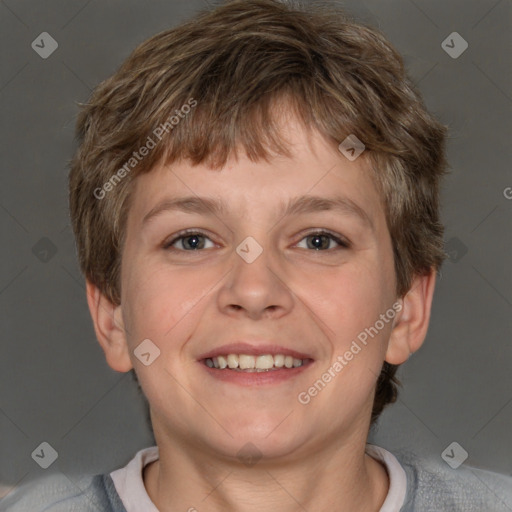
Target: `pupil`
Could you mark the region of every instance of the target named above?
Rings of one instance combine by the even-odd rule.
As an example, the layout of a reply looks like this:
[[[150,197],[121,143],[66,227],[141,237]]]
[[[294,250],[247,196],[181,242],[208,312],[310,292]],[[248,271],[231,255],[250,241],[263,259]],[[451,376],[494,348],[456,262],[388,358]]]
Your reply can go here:
[[[190,236],[186,239],[189,247],[196,249],[201,245],[200,242],[200,237],[196,235],[191,235],[193,236]]]
[[[327,247],[326,246],[325,242],[327,238],[323,235],[316,235],[312,236],[312,238],[311,243],[313,247],[313,248],[318,249]],[[327,243],[328,245],[328,240]]]

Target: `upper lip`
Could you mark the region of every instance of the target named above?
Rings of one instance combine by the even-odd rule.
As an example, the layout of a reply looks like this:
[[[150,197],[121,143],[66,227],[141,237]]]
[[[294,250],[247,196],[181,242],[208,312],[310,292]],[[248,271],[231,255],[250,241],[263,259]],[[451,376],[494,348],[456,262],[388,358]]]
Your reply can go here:
[[[253,355],[255,356],[268,354],[273,355],[281,354],[287,356],[291,356],[298,359],[314,359],[311,355],[306,353],[291,349],[272,343],[262,341],[257,343],[237,342],[227,344],[217,347],[199,355],[198,360],[200,360],[233,354],[240,354]]]

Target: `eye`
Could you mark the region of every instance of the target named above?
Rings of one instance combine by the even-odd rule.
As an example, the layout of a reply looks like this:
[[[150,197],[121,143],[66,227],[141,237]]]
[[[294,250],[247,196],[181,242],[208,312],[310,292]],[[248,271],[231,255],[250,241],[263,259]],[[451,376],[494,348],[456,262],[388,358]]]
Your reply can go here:
[[[304,237],[297,245],[298,247],[317,250],[317,251],[333,249],[332,242],[344,248],[349,248],[350,244],[339,237],[331,233],[324,231],[319,231],[317,232],[311,233]],[[306,240],[305,247],[304,245],[300,246],[303,240]]]
[[[193,231],[188,231],[179,233],[170,240],[164,243],[163,248],[181,251],[196,251],[215,247],[214,242],[207,236],[201,232]],[[350,244],[338,236],[326,231],[318,231],[309,234],[301,239],[297,247],[308,249],[313,249],[316,251],[323,251],[336,249],[336,246],[344,248],[349,248]]]
[[[214,247],[215,245],[207,236],[199,232],[190,231],[179,234],[164,244],[163,248],[166,249],[172,248],[177,250],[192,251]]]

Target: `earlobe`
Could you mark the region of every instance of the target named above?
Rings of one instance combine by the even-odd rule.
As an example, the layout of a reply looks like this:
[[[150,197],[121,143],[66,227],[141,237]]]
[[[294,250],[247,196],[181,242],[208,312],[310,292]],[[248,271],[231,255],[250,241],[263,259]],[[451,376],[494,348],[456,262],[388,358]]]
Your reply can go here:
[[[96,336],[105,354],[107,362],[111,368],[119,372],[126,372],[133,368],[129,355],[129,351],[126,337],[126,333],[122,316],[122,310],[121,305],[115,305],[93,284],[87,280],[86,283],[86,292],[88,305],[93,322]]]
[[[404,362],[415,352],[420,348],[424,341],[427,333],[430,319],[431,308],[436,278],[436,271],[433,269],[428,275],[418,275],[414,278],[410,291],[403,297],[402,304],[402,308],[397,316],[390,336],[385,359],[388,363],[398,365]]]

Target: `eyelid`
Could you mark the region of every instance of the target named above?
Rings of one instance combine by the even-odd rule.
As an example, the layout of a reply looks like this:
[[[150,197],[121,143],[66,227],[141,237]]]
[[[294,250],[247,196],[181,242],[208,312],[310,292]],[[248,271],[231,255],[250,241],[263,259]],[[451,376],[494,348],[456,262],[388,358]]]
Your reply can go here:
[[[324,235],[328,236],[337,243],[338,243],[340,247],[347,249],[351,247],[351,242],[345,237],[339,234],[326,229],[318,228],[305,233],[301,234],[301,238],[299,239],[297,243],[301,242],[305,238],[309,236],[318,235]],[[321,252],[327,252],[325,251],[318,251]]]
[[[186,238],[187,235],[193,235],[195,234],[203,236],[207,238],[217,245],[216,243],[208,233],[203,230],[199,229],[189,228],[178,232],[174,234],[169,238],[165,239],[163,243],[161,244],[163,249],[171,249],[173,244],[182,238]],[[175,249],[181,251],[183,250],[177,249]]]

